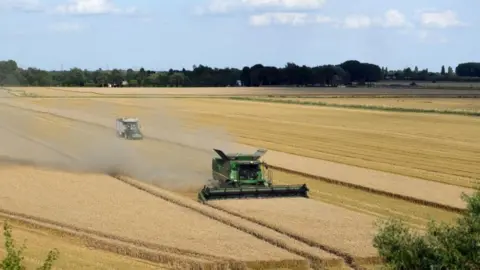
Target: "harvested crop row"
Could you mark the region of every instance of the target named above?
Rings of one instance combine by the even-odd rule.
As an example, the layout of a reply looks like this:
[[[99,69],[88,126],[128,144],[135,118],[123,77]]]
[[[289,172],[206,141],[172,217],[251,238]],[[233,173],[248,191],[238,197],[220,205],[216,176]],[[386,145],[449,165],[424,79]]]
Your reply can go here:
[[[314,159],[275,151],[269,151],[265,157],[266,162],[281,169],[284,168],[291,172],[297,172],[304,173],[311,176],[316,177],[320,180],[329,181],[338,184],[359,188],[364,190],[395,197],[424,204],[438,207],[454,211],[460,211],[465,208],[465,203],[461,198],[461,193],[471,194],[475,191],[469,188],[459,187],[426,180],[371,170],[363,168]],[[145,117],[145,122],[149,123],[148,114],[151,114],[150,108],[146,111],[139,108],[131,108],[130,113],[137,112],[143,117]],[[147,135],[157,136],[162,133],[159,131],[151,133],[147,131]],[[124,105],[125,111],[131,105]],[[107,114],[107,112],[98,112],[102,115]],[[142,100],[142,103],[152,103]],[[170,138],[160,138],[161,140]],[[437,192],[430,192],[433,190]]]
[[[477,118],[444,115],[440,116],[402,113],[358,110],[354,113],[350,110],[330,108],[323,108],[295,105],[260,103],[213,99],[172,99],[163,101],[157,100],[158,104],[165,103],[192,125],[214,126],[224,128],[236,136],[240,143],[260,146],[273,150],[367,168],[462,186],[472,187],[480,177],[480,172],[478,167],[480,147],[475,141],[480,131]],[[371,123],[376,123],[373,129]],[[250,126],[256,127],[253,131]]]
[[[270,261],[274,264],[280,262],[303,262],[302,258],[275,247],[230,227],[207,218],[188,209],[171,204],[152,196],[145,196],[145,193],[134,189],[108,176],[81,174],[73,174],[22,167],[0,168],[0,204],[5,205],[8,211],[54,221],[64,224],[73,224],[77,227],[107,235],[113,235],[123,239],[130,239],[135,242],[146,243],[147,247],[163,248],[166,252],[175,252],[189,256],[202,254],[215,259],[248,261],[253,260]]]
[[[209,205],[276,230],[310,245],[319,247],[338,254],[350,260],[354,260],[358,264],[379,262],[378,253],[372,245],[372,240],[376,231],[373,217],[320,202],[303,198],[281,198],[279,199],[255,199],[210,201]]]
[[[367,169],[341,164],[304,157],[275,151],[269,151],[264,159],[270,164],[280,169],[284,169],[294,173],[300,173],[333,183],[355,187],[360,189],[403,199],[454,211],[460,211],[465,208],[465,203],[461,198],[461,193],[472,194],[475,190],[430,181],[393,174],[375,171]],[[158,137],[162,140],[174,140],[179,138],[165,138],[160,132],[155,130],[151,131],[147,130],[146,134]],[[100,120],[80,115],[75,115],[70,112],[70,116],[87,121],[93,121],[92,123],[98,124]],[[181,139],[189,143],[190,137],[183,135],[182,136],[189,139]],[[64,115],[63,111],[60,110],[54,114]],[[106,112],[98,112],[101,116]],[[434,190],[437,192],[430,192]]]
[[[339,258],[331,255],[315,248],[310,247],[301,243],[298,243],[298,249],[292,248],[293,251],[310,259],[320,264],[338,265],[343,261]],[[89,137],[97,137],[100,135],[106,135],[101,133],[98,128],[89,128],[84,132],[80,132],[80,137],[85,137],[86,134],[88,138]],[[51,123],[45,123],[49,130],[54,130],[59,133],[64,135],[64,130],[62,131],[63,122],[61,120],[57,129],[54,125],[50,127],[51,124],[55,124],[55,122]],[[275,239],[274,241],[278,242],[278,239],[282,239],[282,235],[277,233],[273,232]],[[283,243],[296,242],[292,239],[286,237],[286,239],[282,241]],[[259,264],[259,262],[251,262],[249,263],[253,268],[254,264]],[[82,146],[78,140],[77,143],[72,145]],[[264,260],[263,264],[270,264],[272,263]],[[75,125],[75,129],[80,127],[81,125]],[[166,150],[160,147],[156,150]],[[32,116],[36,115],[33,113],[28,113]],[[67,148],[68,144],[62,146]],[[292,264],[290,263],[282,262],[285,264]],[[46,139],[43,134],[41,137]],[[74,149],[69,149],[70,151],[74,151]],[[254,225],[253,225],[253,227],[259,227]],[[68,149],[62,149],[66,151]],[[32,130],[33,134],[35,132]],[[78,130],[81,131],[81,128]]]
[[[356,188],[375,193],[394,197],[447,210],[459,212],[465,209],[466,205],[462,199],[462,193],[473,194],[476,190],[467,188],[449,185],[420,179],[416,179],[404,176],[381,172],[325,161],[305,157],[295,156],[288,154],[274,151],[270,151],[263,159],[274,168],[283,171],[315,178],[324,181]]]
[[[144,260],[150,262],[159,263],[159,265],[149,265],[155,269],[170,269],[170,267],[193,268],[210,268],[223,264],[209,259],[191,256],[185,256],[178,254],[143,247],[117,240],[99,236],[86,232],[79,228],[65,224],[60,225],[55,222],[49,222],[45,220],[40,221],[38,218],[24,215],[19,215],[9,211],[0,210],[0,218],[7,220],[15,227],[20,226],[29,230],[38,231],[46,237],[52,235],[63,238],[68,237],[73,243],[77,244],[76,250],[79,244],[86,247],[109,252],[120,255]],[[62,256],[60,256],[60,264],[65,263],[71,267],[72,261],[68,260],[64,262],[65,256],[69,256],[68,251],[63,250],[61,246],[57,246],[49,241],[49,245],[42,245],[42,252],[48,247],[54,247],[59,249]],[[34,239],[29,238],[29,250],[31,250]],[[130,262],[131,267],[136,262]],[[13,233],[17,236],[17,232]],[[105,255],[111,256],[109,253]]]
[[[287,260],[273,261],[269,261],[265,258],[265,254],[261,254],[265,252],[260,252],[258,256],[263,256],[262,261],[258,262],[249,262],[250,267],[256,268],[255,267],[255,265],[281,265],[286,266],[294,264],[295,265],[304,263],[303,259],[298,260],[298,259]],[[98,135],[106,135],[104,134],[98,133],[98,129],[96,128],[93,129],[89,128],[87,129],[87,133],[80,132],[80,137],[86,137],[84,136],[90,137]],[[62,130],[62,128],[58,129],[55,125],[49,127],[53,123],[47,121],[46,123],[45,121],[46,126],[43,126],[46,128],[51,131],[55,130],[54,134],[65,134],[65,130]],[[79,140],[75,143],[71,144],[70,148],[64,149],[63,150],[62,145],[62,144],[56,146],[62,148],[62,150],[65,151],[76,151],[73,149],[71,149],[72,145],[74,147],[81,147],[82,145]],[[52,138],[48,138],[49,136],[45,137],[46,133],[40,136],[43,139],[55,139],[54,137]],[[32,116],[36,118],[36,115],[32,113],[29,113],[31,118]],[[258,249],[257,248],[247,248],[253,252],[253,250]],[[31,134],[35,134],[35,130],[31,130]],[[186,224],[191,224],[196,222],[186,222]],[[237,245],[242,245],[242,243],[237,241]],[[341,262],[340,258],[335,262]],[[63,147],[67,147],[68,145],[69,144],[65,144]],[[80,128],[77,126],[75,126],[75,129]],[[238,256],[236,255],[231,255],[236,257]],[[232,240],[236,240],[233,237]],[[69,126],[68,128],[73,128]],[[231,252],[234,253],[238,253],[236,252]],[[55,123],[56,122],[53,122],[54,125]],[[62,125],[58,126],[61,127]]]
[[[352,188],[334,183],[330,183],[325,181],[320,181],[315,178],[297,174],[287,173],[283,171],[276,170],[270,167],[269,172],[273,177],[275,183],[282,185],[305,183],[309,189],[309,198],[338,206],[377,217],[378,218],[398,218],[414,227],[421,228],[425,228],[432,217],[439,222],[453,223],[459,217],[458,213],[440,209],[435,207],[425,207],[425,205],[410,202],[393,198],[394,197],[376,194],[356,188]]]
[[[274,245],[309,259],[313,266],[321,267],[326,266],[338,267],[342,265],[342,258],[325,251],[320,248],[309,245],[303,242],[287,236],[283,233],[270,229],[255,223],[214,209],[205,205],[199,204],[194,201],[187,199],[180,195],[143,183],[131,178],[123,176],[116,176],[116,178],[130,185],[153,195],[195,211],[216,220],[246,232]]]

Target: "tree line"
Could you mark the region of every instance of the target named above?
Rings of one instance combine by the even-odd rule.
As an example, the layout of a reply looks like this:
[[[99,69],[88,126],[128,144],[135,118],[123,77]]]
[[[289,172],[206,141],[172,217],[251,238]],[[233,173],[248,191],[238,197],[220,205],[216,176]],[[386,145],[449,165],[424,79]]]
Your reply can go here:
[[[203,65],[194,66],[190,69],[159,71],[140,69],[85,70],[78,68],[73,68],[69,70],[44,70],[37,68],[20,68],[14,60],[0,61],[0,85],[9,86],[113,86],[148,87],[163,87],[167,86],[178,87],[183,86],[187,87],[260,86],[330,86],[360,84],[358,85],[366,85],[384,80],[439,81],[480,82],[480,63],[469,62],[460,64],[455,68],[442,66],[440,72],[431,72],[427,69],[419,70],[418,67],[393,70],[370,63],[365,63],[354,60],[349,60],[337,65],[322,65],[310,67],[293,63],[288,63],[283,67],[266,66],[261,64],[256,64],[250,67],[246,66],[241,69],[233,68],[216,68]]]

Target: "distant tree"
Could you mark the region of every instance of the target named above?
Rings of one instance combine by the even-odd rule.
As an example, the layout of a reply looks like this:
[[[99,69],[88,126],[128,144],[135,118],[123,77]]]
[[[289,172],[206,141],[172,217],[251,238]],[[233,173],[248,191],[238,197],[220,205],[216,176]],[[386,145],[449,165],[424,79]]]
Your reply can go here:
[[[169,77],[170,84],[177,87],[182,86],[184,86],[183,85],[185,81],[185,76],[184,74],[180,72],[178,72],[171,74]]]
[[[142,67],[138,71],[131,68],[125,69],[114,68],[108,71],[100,69],[90,71],[85,69],[73,68],[69,70],[49,71],[31,67],[24,69],[19,67],[14,60],[0,61],[0,86],[85,86],[89,87],[96,86],[105,86],[109,84],[123,85],[127,81],[129,86],[150,87],[184,86],[195,87],[211,87],[234,86],[240,81],[243,86],[251,87],[283,85],[288,86],[309,86],[313,85],[334,86],[338,84],[350,85],[353,81],[361,85],[366,83],[379,81],[385,78],[396,80],[409,80],[428,81],[447,80],[475,82],[480,82],[480,63],[469,62],[460,64],[456,67],[455,71],[449,67],[447,77],[444,65],[439,73],[430,72],[426,69],[420,71],[416,65],[413,71],[409,68],[402,70],[390,70],[386,67],[381,67],[375,64],[362,62],[355,60],[348,60],[340,64],[325,64],[311,67],[290,62],[282,67],[268,66],[258,63],[251,66],[245,66],[241,69],[228,67],[222,68],[216,68],[203,65],[194,65],[191,70],[183,68],[177,70],[171,69],[163,71],[147,70]],[[458,76],[454,76],[456,72]]]
[[[453,68],[450,66],[448,68],[448,76],[453,76],[454,74]]]
[[[462,63],[457,66],[455,70],[455,72],[458,76],[465,77],[480,77],[480,63],[472,62],[468,62],[466,63]]]

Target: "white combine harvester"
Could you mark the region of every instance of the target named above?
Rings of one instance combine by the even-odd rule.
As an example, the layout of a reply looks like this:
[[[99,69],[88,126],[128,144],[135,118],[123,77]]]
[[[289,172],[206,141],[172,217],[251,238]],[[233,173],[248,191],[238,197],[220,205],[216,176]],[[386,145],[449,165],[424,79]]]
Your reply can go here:
[[[117,136],[120,137],[130,140],[141,140],[143,139],[143,135],[141,131],[140,130],[139,122],[138,118],[128,118],[124,117],[122,118],[117,118],[116,120],[116,124]]]

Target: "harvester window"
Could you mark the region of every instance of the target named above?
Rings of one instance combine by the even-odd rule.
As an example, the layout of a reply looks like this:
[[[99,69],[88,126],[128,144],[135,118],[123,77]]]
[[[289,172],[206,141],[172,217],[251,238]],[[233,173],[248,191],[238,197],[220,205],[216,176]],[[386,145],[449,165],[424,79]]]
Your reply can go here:
[[[138,129],[137,125],[132,123],[128,124],[127,123],[126,127],[131,130],[133,131],[137,131]]]
[[[258,164],[246,164],[244,165],[240,165],[239,168],[239,179],[242,180],[253,179],[257,179],[258,174],[260,170],[260,168]]]

